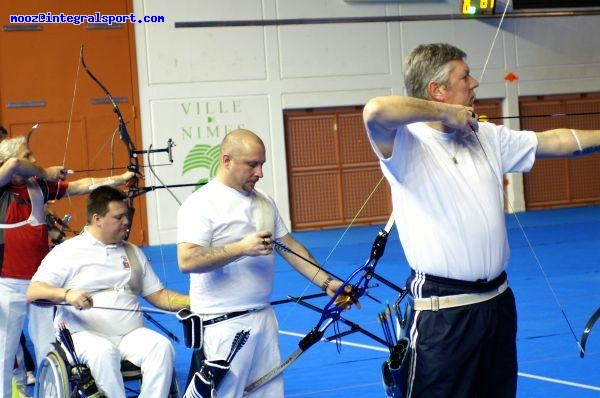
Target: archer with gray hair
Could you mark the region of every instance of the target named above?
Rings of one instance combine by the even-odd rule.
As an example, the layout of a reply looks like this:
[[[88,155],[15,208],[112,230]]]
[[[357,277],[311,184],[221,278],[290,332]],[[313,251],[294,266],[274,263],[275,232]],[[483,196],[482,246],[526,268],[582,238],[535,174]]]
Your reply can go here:
[[[26,136],[18,136],[16,137],[3,139],[0,143],[0,165],[10,158],[17,157],[18,151],[23,145],[27,145]]]
[[[71,182],[64,181],[66,174],[62,165],[45,168],[37,164],[26,135],[3,139],[0,143],[0,347],[4,347],[3,353],[0,357],[0,397],[11,396],[12,387],[13,365],[26,314],[29,319],[29,333],[35,349],[35,355],[38,363],[43,360],[55,339],[53,329],[53,313],[51,308],[38,308],[27,305],[26,290],[30,280],[48,251],[48,228],[46,221],[45,204],[50,200],[54,200],[73,195],[87,194],[97,185],[120,186],[135,175],[130,171],[117,176],[100,178],[84,178]]]
[[[424,99],[429,99],[427,88],[429,82],[434,81],[444,85],[448,82],[452,68],[449,62],[453,60],[464,60],[466,57],[466,53],[454,46],[444,43],[438,43],[434,44],[424,44],[419,46],[412,50],[405,61],[404,68],[404,81],[408,96]]]
[[[470,73],[465,52],[450,44],[421,44],[408,55],[405,65],[405,83],[408,95],[376,97],[368,101],[362,113],[369,140],[392,190],[393,215],[410,270],[406,285],[412,300],[413,316],[406,329],[410,340],[408,365],[400,370],[396,383],[401,391],[395,396],[418,397],[486,397],[513,398],[516,394],[517,377],[516,324],[517,315],[514,297],[507,278],[509,251],[504,216],[503,173],[530,171],[537,157],[579,155],[597,148],[600,143],[600,130],[578,130],[561,128],[541,132],[515,131],[504,126],[478,121],[474,106],[478,81]]]

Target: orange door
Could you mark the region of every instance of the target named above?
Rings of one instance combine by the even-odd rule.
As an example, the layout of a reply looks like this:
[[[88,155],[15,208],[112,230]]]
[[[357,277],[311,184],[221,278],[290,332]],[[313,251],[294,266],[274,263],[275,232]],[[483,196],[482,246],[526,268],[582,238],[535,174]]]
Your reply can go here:
[[[95,76],[106,86],[118,103],[133,142],[141,144],[139,126],[135,112],[137,100],[137,78],[135,70],[135,52],[133,38],[133,25],[129,23],[108,25],[53,23],[10,24],[9,15],[30,15],[44,13],[75,15],[100,13],[104,15],[116,14],[123,15],[132,12],[131,1],[94,2],[75,0],[31,0],[26,2],[18,0],[3,0],[0,4],[3,28],[0,34],[0,78],[1,122],[9,131],[11,136],[26,133],[34,124],[39,123],[39,128],[32,136],[30,144],[38,163],[43,166],[62,165],[77,172],[68,178],[72,180],[87,177],[99,177],[123,173],[128,163],[128,153],[115,130],[118,126],[116,116],[104,93],[83,69],[81,59],[82,45],[86,64]],[[72,197],[50,205],[59,217],[71,213],[73,229],[80,230],[85,223],[85,197]],[[138,244],[146,244],[145,201],[136,199],[136,215],[133,221],[131,241]]]

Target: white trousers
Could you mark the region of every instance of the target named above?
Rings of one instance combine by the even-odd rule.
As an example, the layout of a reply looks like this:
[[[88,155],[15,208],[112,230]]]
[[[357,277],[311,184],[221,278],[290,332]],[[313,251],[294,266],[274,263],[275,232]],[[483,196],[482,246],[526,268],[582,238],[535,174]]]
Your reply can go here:
[[[232,341],[236,333],[242,330],[249,330],[250,334],[248,340],[232,361],[230,370],[225,376],[217,390],[217,396],[222,397],[241,397],[246,386],[278,365],[280,361],[280,354],[278,342],[278,324],[271,306],[262,310],[207,326],[204,331],[204,352],[207,359],[212,360],[226,359],[230,351]],[[282,398],[284,394],[283,377],[280,375],[252,393],[247,397],[258,398]],[[214,316],[207,317],[208,320]]]
[[[26,297],[25,294],[30,280],[24,280],[9,278],[0,278],[0,365],[1,369],[0,380],[0,398],[12,398],[12,380],[14,364],[20,337],[22,331],[27,309]]]
[[[51,349],[51,343],[55,341],[53,322],[53,307],[44,308],[26,304],[26,291],[30,281],[21,279],[7,278],[0,278],[0,368],[2,372],[0,376],[0,398],[12,398],[12,382],[13,369],[19,343],[20,336],[22,332],[26,314],[29,321],[28,332],[35,349],[36,361],[38,365]]]
[[[29,336],[34,347],[35,353],[36,366],[38,367],[42,360],[46,357],[47,353],[53,349],[52,345],[56,340],[56,335],[54,327],[54,307],[41,307],[33,305],[28,305],[28,330]]]
[[[120,362],[124,359],[129,361],[141,368],[143,379],[142,391],[138,398],[164,398],[168,396],[172,378],[175,352],[171,344],[167,338],[160,334],[147,328],[143,327],[134,330],[123,337],[103,336],[86,331],[77,332],[72,335],[77,355],[81,362],[87,363],[99,389],[109,398],[122,398],[126,396],[122,377],[120,371]]]

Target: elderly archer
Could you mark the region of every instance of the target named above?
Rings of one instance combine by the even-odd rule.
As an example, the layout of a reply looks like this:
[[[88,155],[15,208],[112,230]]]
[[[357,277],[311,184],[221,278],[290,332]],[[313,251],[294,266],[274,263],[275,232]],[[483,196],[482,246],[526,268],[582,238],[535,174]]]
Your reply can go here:
[[[86,194],[90,192],[93,184],[108,184],[114,186],[122,185],[135,175],[130,171],[118,176],[92,179],[84,178],[71,182],[63,181],[66,175],[61,165],[44,168],[38,165],[25,136],[19,136],[0,141],[0,347],[3,347],[3,353],[0,357],[0,398],[11,397],[12,391],[11,383],[14,360],[26,313],[29,317],[29,333],[34,345],[38,362],[42,360],[50,348],[54,336],[47,331],[52,324],[52,310],[27,307],[25,293],[30,279],[37,269],[41,261],[48,252],[48,234],[44,206],[46,202],[67,196]]]
[[[108,397],[115,398],[126,397],[120,369],[121,359],[125,359],[140,367],[143,374],[143,383],[140,397],[167,397],[171,383],[174,355],[173,347],[163,335],[145,327],[139,297],[143,297],[154,306],[169,311],[176,311],[190,305],[188,296],[163,287],[142,251],[136,246],[124,240],[129,228],[128,211],[125,195],[120,191],[107,186],[100,186],[89,195],[87,205],[87,224],[82,233],[57,246],[44,258],[27,291],[28,300],[46,299],[56,303],[66,303],[71,305],[58,307],[55,323],[64,322],[71,331],[76,352],[82,362],[87,363],[99,389]]]
[[[517,319],[514,296],[507,282],[509,252],[503,208],[503,190],[502,177],[505,172],[529,172],[537,156],[572,156],[599,149],[600,131],[557,129],[537,133],[530,131],[514,131],[504,126],[479,122],[473,108],[478,81],[471,76],[464,51],[448,44],[419,45],[408,55],[405,65],[405,85],[409,96],[392,96],[373,98],[364,107],[364,120],[372,147],[391,186],[394,215],[401,242],[411,270],[406,286],[414,299],[414,315],[410,331],[412,357],[405,395],[409,397],[512,397],[516,395],[517,373],[516,337]]]

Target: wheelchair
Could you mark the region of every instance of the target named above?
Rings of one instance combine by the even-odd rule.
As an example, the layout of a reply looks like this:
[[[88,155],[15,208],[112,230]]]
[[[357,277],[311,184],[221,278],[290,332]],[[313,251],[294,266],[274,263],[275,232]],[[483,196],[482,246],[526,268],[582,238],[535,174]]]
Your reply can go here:
[[[74,365],[70,365],[65,352],[59,344],[55,342],[53,350],[48,353],[39,366],[34,389],[34,398],[62,398],[81,397],[77,392],[77,387],[81,382],[82,373],[89,372],[89,368],[86,365],[79,369]],[[142,380],[141,368],[125,360],[121,362],[121,372],[125,385],[127,397],[138,397]],[[170,391],[167,398],[181,398],[180,390],[175,371],[173,371],[172,381]],[[87,398],[96,398],[95,394]]]

